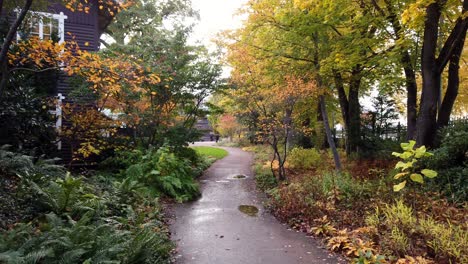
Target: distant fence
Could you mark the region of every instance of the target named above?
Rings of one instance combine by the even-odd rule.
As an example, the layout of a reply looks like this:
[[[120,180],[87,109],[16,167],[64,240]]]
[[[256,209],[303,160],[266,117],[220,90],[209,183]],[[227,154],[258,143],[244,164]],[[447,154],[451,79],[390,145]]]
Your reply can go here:
[[[400,122],[395,125],[390,125],[386,127],[382,128],[377,128],[366,125],[363,125],[361,128],[363,133],[362,134],[364,140],[369,137],[377,137],[385,140],[406,141],[407,127],[400,124]],[[468,127],[468,116],[464,116],[466,117],[461,117],[450,120],[447,129],[450,129],[458,125],[466,124]],[[336,130],[334,134],[336,139],[340,140],[345,138],[346,131],[343,129],[339,130]]]

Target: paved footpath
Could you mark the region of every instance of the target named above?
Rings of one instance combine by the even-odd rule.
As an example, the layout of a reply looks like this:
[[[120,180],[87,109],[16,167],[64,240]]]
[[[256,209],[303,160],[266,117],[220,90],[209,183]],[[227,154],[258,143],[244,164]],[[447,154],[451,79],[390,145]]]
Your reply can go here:
[[[336,258],[330,255],[326,250],[322,249],[317,241],[300,233],[289,229],[264,210],[261,204],[261,195],[255,190],[255,182],[251,171],[252,155],[237,148],[223,148],[229,151],[229,155],[213,164],[200,179],[202,197],[195,202],[176,205],[174,209],[175,219],[171,226],[172,238],[176,241],[178,249],[175,263],[194,264],[252,264],[262,263],[269,264],[310,263],[343,263]],[[249,216],[238,210],[240,205],[252,205],[259,208],[258,216]],[[241,174],[248,176],[244,179],[237,179],[232,177]],[[210,145],[206,143],[197,145]]]

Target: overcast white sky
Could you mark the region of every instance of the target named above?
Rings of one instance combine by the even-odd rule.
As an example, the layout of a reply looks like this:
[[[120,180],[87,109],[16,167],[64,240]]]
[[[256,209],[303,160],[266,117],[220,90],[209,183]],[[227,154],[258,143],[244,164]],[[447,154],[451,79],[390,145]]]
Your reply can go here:
[[[242,21],[240,17],[234,15],[238,10],[248,0],[192,0],[192,5],[195,10],[199,10],[200,14],[200,21],[194,29],[191,41],[201,41],[202,44],[209,46],[210,44],[210,40],[214,38],[219,31],[230,29],[234,29],[241,26]]]

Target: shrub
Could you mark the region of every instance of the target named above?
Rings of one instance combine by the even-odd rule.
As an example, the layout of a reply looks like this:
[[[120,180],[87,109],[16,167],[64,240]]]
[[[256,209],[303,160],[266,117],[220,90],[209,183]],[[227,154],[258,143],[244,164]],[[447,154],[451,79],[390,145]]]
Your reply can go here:
[[[395,254],[400,257],[404,257],[409,250],[414,250],[422,246],[424,249],[425,245],[433,251],[431,256],[443,263],[467,263],[468,252],[465,245],[468,243],[468,233],[464,227],[453,224],[437,222],[431,216],[425,216],[418,219],[414,211],[410,207],[405,205],[402,201],[398,201],[394,204],[384,206],[376,209],[375,213],[369,215],[366,219],[366,225],[376,228],[379,232],[379,244],[383,247],[391,251],[390,253]]]
[[[54,75],[50,70],[49,73],[36,74],[32,75],[23,71],[21,74],[13,73],[14,78],[10,79],[0,97],[0,138],[0,144],[10,144],[16,150],[27,151],[27,153],[34,153],[38,155],[45,155],[56,154],[56,147],[54,143],[57,135],[54,130],[54,118],[49,112],[50,108],[55,108],[47,98],[48,91],[51,87],[55,87],[55,78],[51,76],[47,77],[44,75]]]
[[[35,204],[38,197],[30,188],[29,182],[33,181],[41,183],[47,182],[52,178],[63,177],[65,171],[62,166],[55,165],[53,159],[46,160],[36,159],[30,156],[9,151],[7,146],[3,146],[0,151],[0,228],[5,228],[20,219],[29,220],[37,213],[38,208],[31,205]]]
[[[468,263],[468,251],[466,247],[468,243],[468,231],[459,226],[449,224],[444,224],[438,223],[431,218],[428,217],[420,220],[420,224],[418,228],[421,233],[426,236],[426,243],[428,247],[432,249],[436,257],[441,259],[446,258],[450,259],[454,263]]]
[[[116,152],[113,156],[107,159],[100,163],[100,168],[106,170],[113,172],[119,172],[123,170],[125,170],[132,165],[138,162],[142,159],[143,153],[143,151],[138,149],[134,149],[136,150],[124,150]]]
[[[108,263],[112,262],[127,263],[168,263],[169,252],[172,247],[167,238],[153,231],[151,227],[145,227],[139,230],[121,230],[119,223],[110,221],[92,222],[91,218],[85,215],[79,221],[65,220],[52,213],[46,215],[45,220],[37,230],[29,224],[24,224],[19,226],[5,235],[0,237],[0,261],[7,263]]]
[[[57,165],[55,163],[58,159],[44,159],[40,158],[38,159],[31,156],[25,155],[17,152],[13,152],[9,150],[9,146],[5,145],[0,148],[0,174],[4,175],[15,176],[22,178],[34,178],[35,180],[39,180],[47,175],[47,178],[53,177],[54,178],[63,176],[65,174],[65,170],[63,166]]]
[[[199,194],[198,184],[194,180],[195,173],[188,160],[183,158],[179,158],[166,147],[162,147],[157,150],[153,149],[148,150],[139,162],[129,167],[125,172],[125,176],[144,184],[153,190],[155,195],[159,195],[163,194],[176,199],[179,201],[187,201],[196,198]]]
[[[405,151],[402,153],[394,152],[391,154],[402,159],[395,165],[395,169],[401,170],[399,173],[394,176],[394,180],[410,178],[412,182],[423,184],[425,177],[431,179],[437,176],[437,172],[423,167],[421,165],[420,159],[426,158],[432,156],[433,154],[426,151],[426,147],[424,146],[414,149],[416,142],[411,140],[407,143],[401,143],[401,148]],[[402,182],[393,186],[393,191],[398,192],[406,186],[407,180],[403,180]]]
[[[442,133],[442,139],[440,147],[434,150],[433,155],[424,161],[425,166],[433,168],[437,170],[440,175],[428,185],[429,189],[441,192],[452,202],[460,203],[468,201],[468,124],[462,124],[446,129]]]
[[[370,182],[364,181],[357,181],[351,177],[348,173],[342,173],[338,174],[334,173],[325,173],[320,179],[316,179],[317,183],[321,185],[322,193],[327,196],[337,196],[336,199],[343,200],[349,204],[357,200],[361,200],[369,198],[372,194],[372,187]]]
[[[7,176],[17,174],[21,180],[17,183],[21,190],[30,197],[28,206],[35,213],[29,218],[21,214],[21,220],[29,222],[7,226],[11,228],[0,235],[0,263],[169,263],[170,253],[173,247],[161,218],[160,209],[157,200],[151,200],[145,187],[138,182],[125,179],[121,182],[117,182],[108,175],[104,177],[75,177],[68,173],[63,176],[65,170],[61,167],[38,161],[33,163],[34,158],[2,150],[0,154],[8,163],[0,163],[0,169],[3,175],[2,180]],[[56,173],[48,175],[48,171]]]
[[[260,168],[259,169],[255,169],[255,174],[256,184],[258,188],[264,191],[267,191],[274,188],[278,185],[277,179],[275,177],[269,169],[267,170]]]
[[[318,168],[321,162],[323,162],[322,156],[321,156],[320,152],[313,148],[309,149],[304,149],[299,147],[297,148],[293,148],[290,152],[288,159],[288,163],[290,168],[301,169],[305,169]]]

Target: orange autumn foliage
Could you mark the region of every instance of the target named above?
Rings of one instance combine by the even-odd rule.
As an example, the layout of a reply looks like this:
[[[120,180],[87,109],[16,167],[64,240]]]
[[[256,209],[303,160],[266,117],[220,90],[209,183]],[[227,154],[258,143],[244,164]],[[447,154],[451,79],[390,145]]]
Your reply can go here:
[[[130,109],[137,113],[147,111],[151,104],[151,98],[155,96],[155,92],[149,93],[145,87],[157,85],[160,81],[158,76],[141,65],[141,61],[123,56],[111,58],[104,57],[99,54],[81,50],[75,41],[60,44],[49,40],[41,40],[37,38],[32,38],[25,41],[15,43],[8,55],[8,66],[10,72],[19,71],[46,72],[44,71],[58,70],[66,75],[78,77],[96,100],[91,107],[88,102],[83,107],[66,105],[62,107],[65,118],[70,124],[63,127],[59,133],[60,138],[64,138],[71,142],[81,142],[74,149],[74,159],[81,158],[86,158],[93,154],[97,154],[109,146],[102,138],[102,134],[113,135],[118,127],[125,123],[129,126],[135,126],[141,121],[138,114],[128,115],[117,121],[107,117],[103,114],[103,110],[109,110],[114,113],[122,113]]]

